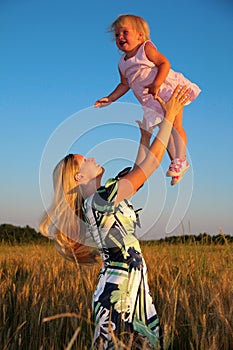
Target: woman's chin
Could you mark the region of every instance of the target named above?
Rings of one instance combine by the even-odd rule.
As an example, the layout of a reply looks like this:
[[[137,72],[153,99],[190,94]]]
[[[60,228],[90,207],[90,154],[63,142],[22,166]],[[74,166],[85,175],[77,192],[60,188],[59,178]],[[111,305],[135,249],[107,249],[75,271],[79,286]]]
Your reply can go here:
[[[101,166],[99,166],[99,170],[98,171],[97,176],[102,176],[105,171],[105,169]]]

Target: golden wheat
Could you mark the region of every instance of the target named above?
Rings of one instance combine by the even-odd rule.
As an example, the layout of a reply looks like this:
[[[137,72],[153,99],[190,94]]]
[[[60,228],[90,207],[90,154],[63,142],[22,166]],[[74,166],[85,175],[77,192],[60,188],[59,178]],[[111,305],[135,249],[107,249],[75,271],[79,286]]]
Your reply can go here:
[[[0,350],[53,350],[68,349],[85,350],[90,348],[94,328],[92,320],[91,305],[91,300],[96,284],[97,277],[100,266],[80,267],[62,259],[51,245],[30,245],[16,247],[0,246]],[[147,262],[149,282],[164,332],[164,348],[177,350],[188,349],[213,350],[231,350],[233,345],[233,267],[232,246],[228,244],[223,246],[181,245],[174,245],[163,244],[151,246],[143,246],[144,256]]]

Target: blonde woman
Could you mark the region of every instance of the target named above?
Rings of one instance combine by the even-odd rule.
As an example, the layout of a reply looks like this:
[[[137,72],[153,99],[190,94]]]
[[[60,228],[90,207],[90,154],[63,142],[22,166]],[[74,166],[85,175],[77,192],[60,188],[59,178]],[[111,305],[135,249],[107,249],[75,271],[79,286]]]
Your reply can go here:
[[[86,245],[85,238],[89,241],[91,237],[96,246],[103,261],[103,265],[98,278],[98,283],[93,298],[93,310],[95,325],[95,330],[93,342],[93,349],[115,349],[119,347],[120,342],[126,342],[131,349],[161,349],[162,345],[160,328],[158,316],[150,294],[147,279],[147,270],[135,232],[138,216],[129,200],[159,166],[167,146],[175,117],[180,111],[189,98],[189,91],[185,88],[177,87],[170,100],[166,103],[159,99],[165,111],[165,117],[156,137],[150,145],[151,131],[145,129],[143,123],[138,122],[141,134],[140,143],[134,167],[121,172],[117,177],[108,180],[105,185],[101,185],[101,179],[105,169],[97,164],[94,158],[87,158],[79,154],[71,154],[65,157],[56,167],[54,173],[54,199],[50,209],[44,216],[40,226],[41,233],[54,239],[57,247],[63,256],[80,263],[94,263],[96,258],[96,251]]]
[[[114,90],[107,96],[96,101],[95,107],[103,107],[118,99],[130,89],[131,89],[138,100],[141,104],[144,111],[144,116],[149,127],[159,126],[164,117],[164,112],[162,106],[155,97],[159,96],[166,101],[170,98],[177,84],[184,85],[190,88],[190,94],[189,99],[186,104],[188,104],[196,98],[200,92],[199,88],[196,84],[192,83],[180,73],[173,71],[168,60],[163,54],[159,52],[155,46],[150,40],[149,26],[143,18],[133,15],[121,15],[111,25],[110,30],[114,35],[118,49],[123,52],[118,65],[120,77],[120,82]],[[182,124],[183,108],[176,117],[168,148],[168,152],[171,162],[166,175],[172,177],[171,185],[177,184],[189,168],[189,164],[186,158],[186,152],[187,136]]]

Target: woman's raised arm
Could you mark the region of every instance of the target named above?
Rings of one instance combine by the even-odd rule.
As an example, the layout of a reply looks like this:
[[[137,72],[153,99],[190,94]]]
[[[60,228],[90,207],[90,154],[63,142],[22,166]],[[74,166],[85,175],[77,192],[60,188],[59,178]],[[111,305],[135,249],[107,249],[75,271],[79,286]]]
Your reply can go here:
[[[189,97],[189,91],[186,87],[182,87],[178,85],[169,101],[165,102],[158,97],[158,99],[162,106],[165,112],[165,117],[161,124],[158,134],[146,152],[149,135],[145,139],[145,132],[141,137],[137,158],[133,170],[119,180],[118,191],[116,202],[120,202],[121,200],[130,198],[135,193],[160,165],[162,159],[168,144],[172,129],[173,124],[175,117],[185,104]]]

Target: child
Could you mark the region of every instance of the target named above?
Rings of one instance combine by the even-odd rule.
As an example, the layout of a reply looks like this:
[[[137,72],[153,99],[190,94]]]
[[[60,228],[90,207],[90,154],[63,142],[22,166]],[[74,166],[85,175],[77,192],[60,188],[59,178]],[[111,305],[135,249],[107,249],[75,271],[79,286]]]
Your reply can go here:
[[[159,126],[164,117],[164,112],[162,106],[156,98],[159,97],[168,102],[177,84],[184,85],[190,90],[190,96],[188,104],[196,98],[200,92],[199,88],[196,84],[192,83],[180,73],[175,72],[170,68],[170,64],[166,57],[159,52],[150,40],[148,23],[142,18],[134,15],[121,15],[114,21],[110,27],[110,31],[114,33],[117,47],[125,53],[120,57],[119,66],[120,82],[117,86],[108,96],[100,99],[95,102],[95,107],[101,107],[106,106],[115,101],[131,89],[138,100],[141,104],[144,111],[144,117],[147,122],[147,128]],[[165,176],[172,176],[171,185],[177,184],[182,178],[189,167],[189,163],[186,159],[186,148],[187,138],[186,133],[182,125],[182,121],[183,109],[176,117],[174,124],[167,151],[171,160],[171,163]]]

